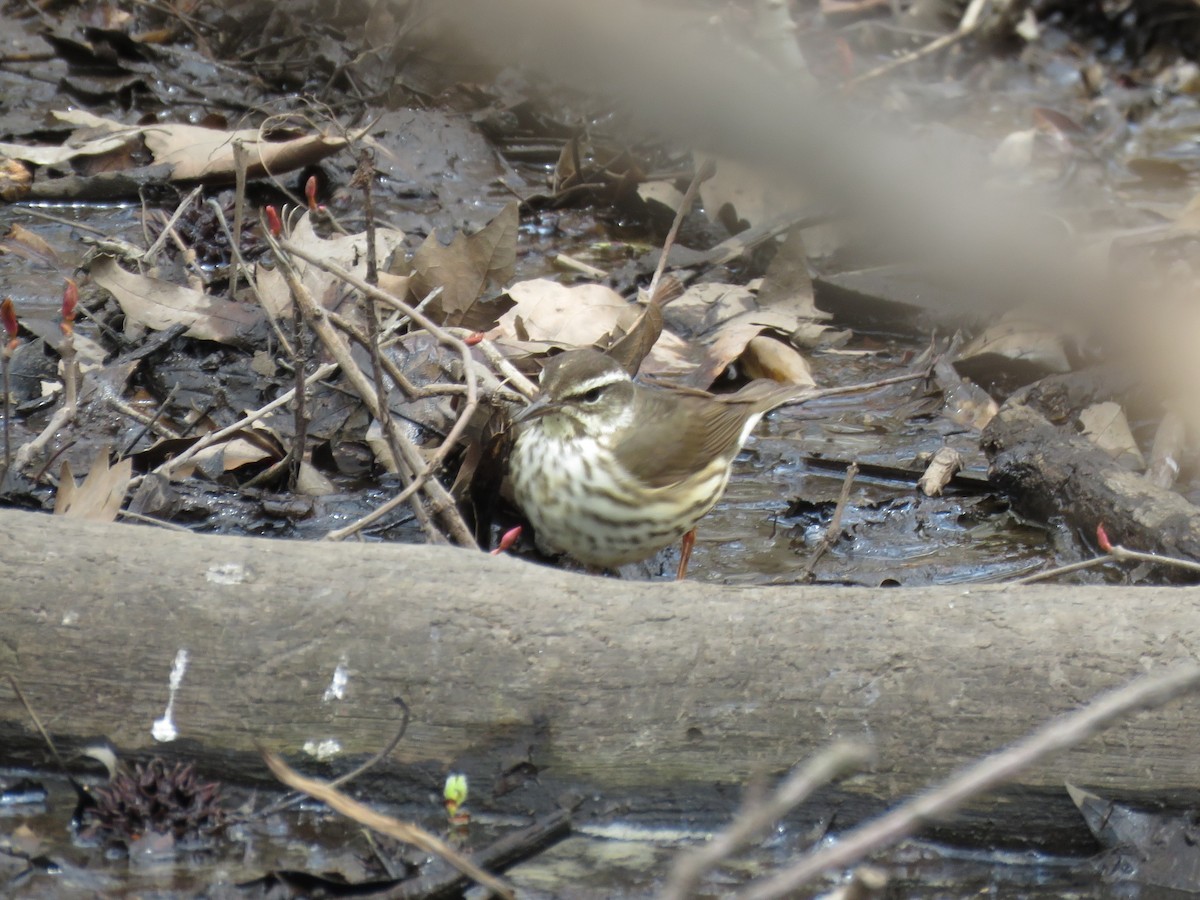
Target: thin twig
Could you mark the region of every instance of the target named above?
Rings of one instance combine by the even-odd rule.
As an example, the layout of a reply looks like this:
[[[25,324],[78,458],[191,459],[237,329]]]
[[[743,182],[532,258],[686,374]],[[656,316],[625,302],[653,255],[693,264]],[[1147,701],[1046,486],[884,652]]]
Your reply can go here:
[[[326,349],[340,365],[343,375],[383,429],[394,464],[409,483],[402,493],[403,501],[394,501],[389,510],[408,500],[415,492],[426,484],[427,470],[416,448],[398,429],[385,427],[392,417],[387,402],[353,359],[349,345],[343,336],[332,326],[327,311],[314,301],[306,286],[299,279],[285,251],[276,246],[276,255],[279,267],[293,297],[301,308],[310,326]],[[410,505],[430,542],[445,542],[445,538],[431,520],[435,514],[418,501]],[[360,520],[348,527],[353,528],[364,520]]]
[[[460,516],[452,498],[442,485],[431,477],[467,427],[478,404],[478,384],[470,348],[464,342],[435,323],[416,308],[371,284],[347,270],[320,257],[288,240],[279,240],[279,248],[340,279],[363,293],[371,301],[378,301],[402,312],[442,343],[456,351],[462,359],[467,395],[457,420],[431,461],[422,468],[415,454],[406,460],[430,497],[433,512],[445,522],[456,542],[464,546],[479,549],[473,536]],[[401,502],[393,499],[386,506],[350,525],[327,534],[325,540],[338,540],[356,532],[385,514]],[[379,415],[388,414],[385,403]]]
[[[751,884],[736,896],[742,900],[767,900],[787,896],[823,873],[851,866],[871,854],[917,832],[929,820],[949,815],[971,799],[1007,781],[1048,756],[1077,745],[1136,712],[1160,707],[1176,698],[1200,688],[1200,666],[1187,664],[1158,675],[1143,677],[1099,697],[1084,708],[1055,719],[1017,743],[970,765],[944,783],[908,801],[881,817],[841,835],[838,841],[805,855],[778,874]]]
[[[1118,544],[1111,544],[1107,552],[1099,556],[1035,573],[1004,583],[1014,585],[1024,585],[1057,576],[1104,565],[1113,562],[1139,562],[1183,569],[1192,572],[1200,572],[1200,562],[1189,559],[1133,550]]]
[[[18,449],[12,464],[20,471],[26,466],[36,453],[41,451],[58,432],[65,425],[73,418],[74,411],[63,405],[56,410],[41,433]]]
[[[391,448],[400,447],[400,436],[388,402],[389,390],[385,379],[380,346],[381,331],[376,301],[368,297],[363,305],[366,317],[367,329],[365,346],[371,365],[371,374],[381,413],[377,418]],[[359,152],[357,168],[351,180],[351,185],[361,187],[364,197],[364,206],[366,246],[366,282],[378,286],[377,260],[375,242],[376,230],[371,190],[371,186],[375,173],[369,151],[364,149]],[[422,473],[428,469],[429,465],[414,473],[412,484],[420,485]],[[395,463],[398,467],[402,464],[397,456]]]
[[[1006,585],[1025,585],[1077,571],[1093,568],[1104,565],[1112,561],[1112,557],[1106,554],[1100,556],[1048,569],[1015,579],[1001,582]]]
[[[488,869],[502,871],[541,852],[569,835],[571,831],[571,810],[559,809],[539,819],[527,827],[507,834],[472,855],[472,862]],[[464,896],[465,880],[460,874],[432,872],[400,883],[378,895],[377,900],[449,900]]]
[[[964,13],[956,30],[940,37],[917,49],[894,59],[889,62],[845,82],[842,90],[849,90],[931,55],[955,44],[972,35],[981,28],[983,20],[979,13],[986,0],[973,0]]]
[[[248,413],[227,427],[206,434],[180,455],[165,462],[152,471],[157,474],[168,476],[176,469],[194,458],[198,453],[236,433],[281,407],[291,402],[295,394],[294,387],[258,409]],[[305,379],[304,384],[306,388],[330,375],[338,368],[336,364],[330,363],[322,366]]]
[[[405,823],[384,815],[317,780],[303,777],[287,766],[279,756],[268,751],[263,751],[263,758],[271,772],[282,782],[324,803],[336,811],[374,830],[413,845],[426,852],[435,854],[480,884],[509,900],[515,900],[515,892],[507,883],[482,869],[439,838],[410,823]]]
[[[850,490],[859,471],[858,462],[851,462],[846,469],[841,489],[829,524],[816,547],[810,556],[800,576],[800,580],[807,583],[813,580],[815,566],[824,555],[837,542],[843,514],[848,501]]]
[[[257,280],[253,275],[253,269],[245,260],[241,253],[239,244],[235,243],[233,233],[225,218],[223,209],[215,198],[209,198],[208,205],[213,211],[220,227],[230,246],[231,252],[231,264],[236,265],[246,272],[248,284],[263,310],[279,342],[285,356],[291,358],[295,352],[279,324],[276,312],[260,291]]]
[[[180,384],[177,380],[152,416],[145,416],[114,396],[105,398],[107,405],[124,415],[129,417],[143,426],[126,444],[124,449],[118,454],[119,459],[129,455],[143,436],[152,431],[160,437],[171,439],[177,439],[181,436],[172,429],[162,424],[160,420],[180,388]]]
[[[199,197],[203,190],[203,186],[197,186],[180,203],[166,222],[162,227],[158,236],[152,244],[148,247],[143,256],[143,260],[148,263],[153,263],[155,258],[170,237],[172,230],[189,206]]]
[[[475,345],[483,354],[485,358],[504,379],[507,383],[524,396],[531,399],[538,395],[538,386],[515,368],[510,360],[501,354],[492,341],[485,338],[481,340]]]
[[[392,700],[401,707],[402,715],[401,722],[393,736],[384,747],[363,763],[352,770],[328,782],[327,786],[332,788],[341,786],[357,778],[387,758],[399,744],[407,732],[412,714],[409,707],[402,697],[397,696]],[[293,794],[271,804],[256,812],[252,818],[260,819],[276,813],[291,806],[301,798],[302,794]]]
[[[231,248],[239,248],[244,223],[245,195],[249,154],[242,139],[235,139],[232,145],[235,174],[234,216],[231,239]],[[231,266],[229,294],[230,298],[236,297],[241,268],[236,261]],[[237,255],[231,252],[231,261],[237,260]]]
[[[695,172],[677,209],[671,226],[666,237],[658,262],[646,292],[652,302],[655,298],[657,289],[665,271],[670,251],[676,239],[683,220],[691,209],[702,183],[714,176],[716,169],[715,161],[709,159]]]
[[[6,476],[12,466],[11,435],[11,418],[12,410],[10,377],[11,355],[7,349],[1,349],[0,354],[0,366],[2,366],[3,411],[4,415],[3,429],[4,475]]]
[[[800,404],[823,398],[847,394],[864,392],[886,386],[924,379],[929,375],[928,371],[921,371],[903,375],[890,377],[867,382],[863,382],[831,388],[813,388],[798,394],[780,405],[780,407]]]
[[[597,267],[593,266],[564,253],[558,253],[552,258],[554,263],[563,267],[580,273],[586,276],[597,280],[607,278],[609,273]]]
[[[869,763],[872,751],[864,745],[847,742],[839,742],[823,750],[792,772],[766,800],[746,807],[728,827],[702,846],[678,856],[673,864],[661,897],[665,900],[683,900],[694,893],[704,874],[745,847],[812,795],[814,791],[846,772],[860,768]]]
[[[28,701],[15,676],[8,674],[8,680],[12,689],[29,716],[39,734],[45,742],[52,756],[62,772],[70,778],[70,774],[54,742],[45,728],[39,716]],[[73,784],[75,779],[71,778]]]
[[[193,529],[147,515],[126,510],[118,510],[117,515],[121,518],[186,534],[195,534]]]
[[[1184,558],[1174,557],[1130,549],[1118,544],[1110,545],[1109,555],[1113,560],[1122,561],[1142,562],[1150,564],[1170,566],[1193,572],[1200,572],[1200,562]]]

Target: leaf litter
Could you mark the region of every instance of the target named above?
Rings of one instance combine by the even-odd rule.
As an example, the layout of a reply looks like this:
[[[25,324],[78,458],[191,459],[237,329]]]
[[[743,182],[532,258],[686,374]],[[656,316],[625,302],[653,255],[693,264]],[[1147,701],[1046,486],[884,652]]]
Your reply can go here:
[[[359,505],[346,474],[360,478],[374,466],[391,477],[436,480],[415,470],[457,425],[465,374],[449,343],[482,332],[486,345],[469,353],[485,401],[464,423],[443,477],[452,480],[458,454],[478,454],[499,410],[521,394],[489,355],[492,346],[527,376],[536,377],[539,357],[556,350],[588,344],[631,354],[629,365],[660,383],[705,389],[717,381],[767,377],[813,385],[843,378],[837,356],[858,338],[819,307],[804,227],[780,226],[808,206],[803,193],[744,161],[700,155],[668,143],[633,145],[621,131],[587,126],[589,98],[556,109],[519,81],[447,85],[444,108],[385,109],[364,129],[310,119],[263,117],[260,127],[158,121],[128,124],[123,116],[80,110],[53,114],[59,142],[9,140],[10,155],[34,166],[34,185],[87,163],[93,173],[168,165],[166,181],[203,182],[211,195],[225,182],[246,179],[246,194],[220,195],[221,218],[209,218],[212,202],[179,207],[150,226],[159,229],[153,258],[144,258],[140,240],[60,249],[23,221],[9,238],[14,251],[59,268],[84,263],[89,277],[87,304],[112,362],[127,358],[154,333],[174,332],[165,345],[136,360],[125,378],[105,381],[139,395],[104,396],[104,409],[126,409],[107,436],[145,469],[137,480],[206,434],[226,431],[312,369],[328,351],[294,319],[296,282],[323,308],[415,450],[407,466],[344,372],[306,388],[309,420],[302,428],[286,403],[251,425],[271,432],[250,441],[238,430],[171,474],[170,492],[188,492],[200,476],[287,491],[280,480],[293,454],[292,469],[333,479],[329,503]],[[121,44],[120,29],[92,33],[85,47],[64,37],[56,46],[69,66],[79,66],[107,41],[117,46],[112,71],[142,77],[176,50]],[[303,192],[284,182],[290,170],[305,178],[319,167],[335,179],[303,213],[288,213],[283,233],[297,253],[270,249],[261,212],[268,204],[283,209]],[[538,231],[548,223],[556,237],[553,257],[595,258],[592,236],[642,231],[625,261],[608,272],[555,266]],[[667,256],[686,250],[672,269],[682,292],[653,311],[638,294],[661,251],[662,230],[678,213],[680,237]],[[336,180],[357,145],[375,150],[377,221],[366,222],[360,192]],[[374,281],[398,304],[369,311],[361,294],[337,270]],[[530,148],[541,140],[554,164],[544,194]],[[688,177],[712,160],[712,172],[700,183],[697,207],[683,208]],[[407,309],[418,309],[438,329],[432,341],[418,342]],[[70,439],[61,453],[85,468],[94,450]],[[380,369],[369,352],[370,328],[380,328]],[[377,535],[395,534],[407,517],[400,512]],[[313,535],[330,506],[299,531]],[[228,345],[228,352],[204,351],[207,342]],[[259,362],[228,367],[248,352]],[[883,362],[890,352],[876,342],[875,358]],[[236,225],[239,254],[227,249]]]

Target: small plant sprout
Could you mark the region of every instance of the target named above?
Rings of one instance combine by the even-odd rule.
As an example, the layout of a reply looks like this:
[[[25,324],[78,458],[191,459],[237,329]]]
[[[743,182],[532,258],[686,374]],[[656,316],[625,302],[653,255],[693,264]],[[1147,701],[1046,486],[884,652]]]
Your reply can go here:
[[[7,473],[11,465],[11,405],[10,364],[12,355],[19,342],[18,333],[19,327],[14,305],[11,297],[5,297],[0,303],[0,321],[5,333],[5,342],[0,355],[0,364],[2,368],[3,410],[4,414],[3,431],[4,455],[4,472]]]
[[[315,175],[310,175],[306,181],[304,191],[308,209],[312,212],[317,212],[321,209],[317,200],[318,182]]]
[[[468,824],[470,820],[470,815],[464,807],[468,794],[468,782],[466,774],[452,773],[447,776],[443,792],[444,803],[450,823],[457,826],[462,826]]]
[[[278,210],[272,205],[267,205],[264,210],[268,231],[272,236],[277,238],[281,236],[283,229],[282,222],[280,218]]]
[[[77,372],[76,351],[74,345],[74,325],[79,296],[78,287],[73,279],[67,278],[65,282],[62,302],[60,327],[63,337],[60,349],[60,355],[63,366],[64,404],[73,416],[77,403]]]

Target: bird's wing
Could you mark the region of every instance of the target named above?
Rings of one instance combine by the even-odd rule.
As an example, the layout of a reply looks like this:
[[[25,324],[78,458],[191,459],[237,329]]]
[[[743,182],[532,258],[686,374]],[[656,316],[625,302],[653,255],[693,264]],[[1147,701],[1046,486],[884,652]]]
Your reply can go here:
[[[657,426],[621,435],[620,454],[622,463],[634,477],[653,487],[663,487],[684,481],[702,470],[719,457],[732,457],[738,450],[736,442],[753,407],[740,403],[722,403],[714,405],[711,399],[696,397],[694,404],[689,397],[665,399],[657,391],[642,389],[638,394],[639,418],[643,415]]]

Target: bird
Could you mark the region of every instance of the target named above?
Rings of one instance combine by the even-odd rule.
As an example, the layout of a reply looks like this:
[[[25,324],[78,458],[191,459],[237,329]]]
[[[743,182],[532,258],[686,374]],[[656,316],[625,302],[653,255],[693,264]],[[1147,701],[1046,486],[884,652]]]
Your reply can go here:
[[[583,347],[551,357],[541,373],[539,395],[513,417],[514,439],[508,465],[513,497],[534,530],[539,549],[549,554],[563,553],[588,566],[606,570],[646,559],[692,532],[698,521],[712,509],[725,490],[734,459],[763,414],[803,393],[804,386],[757,379],[733,394],[717,395],[686,389],[654,388],[635,382],[618,362],[600,351]],[[686,543],[678,577],[684,576],[690,545]]]

